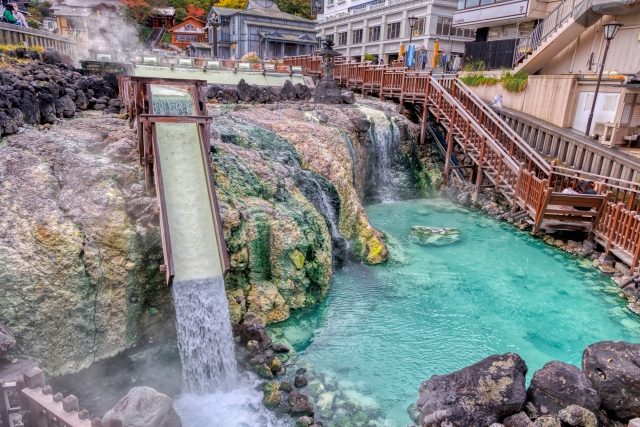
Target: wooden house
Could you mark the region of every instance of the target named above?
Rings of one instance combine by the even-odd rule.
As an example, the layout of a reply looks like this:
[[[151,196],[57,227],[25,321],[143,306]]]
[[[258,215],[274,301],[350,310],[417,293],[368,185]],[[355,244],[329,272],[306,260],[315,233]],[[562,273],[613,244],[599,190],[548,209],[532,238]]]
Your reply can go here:
[[[207,43],[207,33],[205,29],[204,30],[206,23],[194,17],[189,16],[181,23],[173,27],[168,30],[171,35],[172,40],[171,43],[176,46],[183,49],[187,48],[191,42]]]

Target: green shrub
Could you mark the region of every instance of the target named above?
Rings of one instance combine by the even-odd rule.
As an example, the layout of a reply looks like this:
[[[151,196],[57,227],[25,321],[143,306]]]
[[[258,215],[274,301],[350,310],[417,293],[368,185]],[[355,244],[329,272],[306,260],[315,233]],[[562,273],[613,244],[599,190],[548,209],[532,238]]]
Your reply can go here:
[[[528,81],[528,74],[523,72],[518,72],[514,74],[507,70],[503,69],[501,75],[501,83],[504,89],[508,92],[516,93],[521,92],[525,89]]]
[[[474,61],[473,60],[466,62],[463,68],[464,73],[465,72],[480,72],[485,71],[485,65],[483,61],[481,60],[476,60]]]
[[[376,59],[375,55],[374,55],[370,53],[366,53],[364,56],[364,60],[369,61],[374,61]]]

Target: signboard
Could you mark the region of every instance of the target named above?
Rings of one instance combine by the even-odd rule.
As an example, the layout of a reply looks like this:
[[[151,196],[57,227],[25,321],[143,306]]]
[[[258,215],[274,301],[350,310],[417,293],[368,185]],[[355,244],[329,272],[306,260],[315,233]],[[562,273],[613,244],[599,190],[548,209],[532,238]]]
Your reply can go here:
[[[415,45],[412,44],[408,46],[406,54],[405,66],[409,67],[413,67],[415,64]]]

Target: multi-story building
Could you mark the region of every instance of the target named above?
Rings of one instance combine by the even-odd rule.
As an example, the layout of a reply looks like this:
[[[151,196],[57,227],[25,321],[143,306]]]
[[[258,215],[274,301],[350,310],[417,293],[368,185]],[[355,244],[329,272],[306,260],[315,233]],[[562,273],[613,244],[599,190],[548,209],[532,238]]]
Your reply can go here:
[[[577,135],[589,135],[605,146],[631,145],[640,141],[640,0],[566,0],[550,2],[535,0],[459,0],[458,10],[454,13],[454,27],[460,29],[476,29],[476,40],[465,45],[465,61],[483,61],[486,69],[505,69],[529,74],[527,85],[520,93],[510,93],[497,87],[479,86],[473,89],[485,99],[491,99],[498,90],[502,92],[505,107],[546,122],[551,125],[571,130]],[[598,76],[601,71],[603,76],[597,97]],[[587,125],[593,106],[593,118],[587,131]],[[617,33],[608,31],[614,27],[619,28]],[[608,24],[614,20],[623,26]]]
[[[326,0],[324,15],[317,20],[318,37],[332,38],[335,43],[334,49],[351,59],[360,60],[366,54],[370,54],[389,63],[399,57],[403,46],[408,47],[410,39],[412,44],[416,46],[417,65],[430,65],[433,55],[435,42],[439,41],[439,52],[447,54],[450,58],[454,55],[461,55],[464,51],[464,42],[474,39],[473,30],[452,28],[452,18],[457,5],[456,0],[410,0],[404,1],[382,0]],[[416,17],[412,33],[409,18]]]
[[[121,38],[119,31],[122,22],[121,17],[121,0],[65,0],[58,5],[51,8],[51,16],[56,18],[57,32],[62,35],[75,37],[84,46],[90,48],[109,48],[113,41]]]
[[[249,52],[256,52],[260,58],[265,59],[277,57],[304,55],[313,53],[317,47],[316,34],[313,21],[280,11],[278,7],[273,0],[249,0],[244,10],[233,9],[213,6],[207,20],[217,23],[217,26],[209,26],[209,43],[213,44],[213,29],[217,27],[217,41],[218,51],[216,56],[222,58],[240,58]]]

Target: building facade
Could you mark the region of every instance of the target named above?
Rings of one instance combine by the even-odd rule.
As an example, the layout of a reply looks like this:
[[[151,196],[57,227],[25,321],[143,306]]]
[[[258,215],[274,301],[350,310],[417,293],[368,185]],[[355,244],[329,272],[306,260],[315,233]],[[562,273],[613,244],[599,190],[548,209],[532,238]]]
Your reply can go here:
[[[420,68],[430,67],[436,43],[440,42],[438,52],[447,54],[449,60],[452,56],[463,55],[465,41],[473,40],[474,35],[472,30],[452,28],[452,19],[458,3],[450,0],[434,0],[384,1],[378,0],[368,1],[346,0],[332,3],[337,0],[326,0],[324,16],[317,23],[318,36],[324,38],[332,38],[335,44],[334,49],[352,59],[361,60],[365,54],[370,54],[389,63],[401,55],[402,47],[408,48],[409,40],[416,48],[416,62]],[[410,16],[417,18],[412,32],[409,21]]]
[[[548,3],[535,0],[512,0],[501,2],[493,0],[460,0],[454,19],[454,27],[465,29],[476,28],[476,40],[465,45],[465,60],[483,61],[488,70],[504,67],[512,71],[529,74],[527,87],[520,93],[502,92],[505,107],[521,112],[561,128],[568,128],[584,136],[592,106],[594,114],[588,134],[606,146],[631,145],[627,142],[640,132],[640,16],[640,0],[613,1],[605,0],[565,0]],[[606,40],[604,26],[614,20],[622,25],[616,35],[611,39],[605,61]],[[473,89],[485,99],[491,99],[500,87],[478,87]],[[596,85],[601,68],[603,77],[596,100]]]
[[[119,40],[121,36],[120,31],[122,26],[121,5],[120,0],[65,0],[58,5],[51,8],[51,17],[56,18],[55,32],[61,35],[75,37],[82,48],[87,49],[111,48],[115,40]]]
[[[213,45],[213,30],[217,27],[217,43],[218,49],[216,56],[220,58],[234,58],[238,59],[250,52],[254,52],[262,59],[269,59],[308,54],[312,54],[317,46],[315,25],[313,21],[282,12],[273,0],[249,0],[244,10],[232,9],[213,6],[208,16],[209,21],[218,24],[209,26],[209,43]]]
[[[207,33],[205,29],[206,23],[194,17],[189,16],[181,23],[169,29],[168,31],[171,35],[171,44],[180,48],[183,49],[187,48],[191,42],[204,43],[207,41]]]

